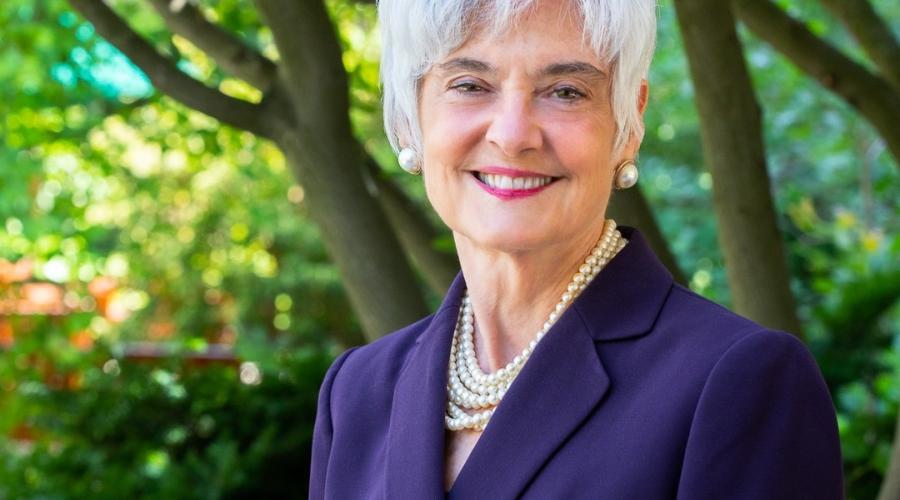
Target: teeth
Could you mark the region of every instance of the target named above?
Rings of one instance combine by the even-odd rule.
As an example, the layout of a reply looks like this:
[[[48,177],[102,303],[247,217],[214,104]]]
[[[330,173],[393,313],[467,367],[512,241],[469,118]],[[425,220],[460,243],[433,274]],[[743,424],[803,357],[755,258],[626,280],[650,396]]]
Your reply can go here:
[[[480,172],[476,174],[479,180],[494,188],[510,190],[510,189],[519,190],[531,189],[549,184],[554,179],[551,177],[512,177],[495,174],[485,174]]]

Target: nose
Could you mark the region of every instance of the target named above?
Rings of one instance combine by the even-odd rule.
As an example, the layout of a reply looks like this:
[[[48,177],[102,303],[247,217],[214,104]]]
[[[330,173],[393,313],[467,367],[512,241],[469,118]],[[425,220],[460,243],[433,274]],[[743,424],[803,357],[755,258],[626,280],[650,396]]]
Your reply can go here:
[[[529,97],[517,94],[498,101],[486,134],[486,140],[495,146],[507,157],[512,158],[517,157],[527,151],[540,148],[542,144],[542,133]]]

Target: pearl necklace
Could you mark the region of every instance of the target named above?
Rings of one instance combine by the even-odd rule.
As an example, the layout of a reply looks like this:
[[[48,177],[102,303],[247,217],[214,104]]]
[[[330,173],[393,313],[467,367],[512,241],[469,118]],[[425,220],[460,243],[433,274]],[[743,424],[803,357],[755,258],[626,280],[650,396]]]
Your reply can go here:
[[[500,401],[540,341],[566,309],[604,267],[627,243],[616,228],[616,223],[610,219],[605,224],[604,233],[575,275],[547,320],[531,342],[506,366],[493,373],[484,374],[479,366],[474,349],[474,315],[468,292],[464,294],[451,346],[448,374],[448,399],[444,426],[452,431],[470,428],[477,431],[484,429]]]

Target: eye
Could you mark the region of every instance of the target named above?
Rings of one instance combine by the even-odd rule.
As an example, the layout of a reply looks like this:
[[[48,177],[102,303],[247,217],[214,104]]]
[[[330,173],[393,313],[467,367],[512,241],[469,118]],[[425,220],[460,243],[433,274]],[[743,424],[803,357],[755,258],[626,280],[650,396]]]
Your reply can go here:
[[[471,94],[481,92],[485,90],[484,88],[471,81],[464,81],[451,85],[450,89],[462,94]]]
[[[553,95],[558,98],[565,101],[575,101],[585,97],[585,94],[573,87],[569,86],[565,86],[563,87],[558,87],[552,91]]]

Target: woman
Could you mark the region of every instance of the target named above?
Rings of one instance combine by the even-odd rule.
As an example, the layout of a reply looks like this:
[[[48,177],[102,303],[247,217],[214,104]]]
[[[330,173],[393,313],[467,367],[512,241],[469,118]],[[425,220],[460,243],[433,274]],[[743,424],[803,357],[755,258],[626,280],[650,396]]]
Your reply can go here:
[[[430,203],[453,232],[462,269],[436,313],[370,344],[347,351],[335,361],[322,385],[313,448],[310,498],[358,499],[504,498],[715,499],[836,499],[842,497],[841,459],[833,403],[812,357],[803,345],[789,334],[767,330],[698,296],[674,282],[637,230],[617,227],[603,216],[613,187],[628,188],[637,180],[636,157],[643,133],[642,115],[647,98],[646,76],[654,42],[655,6],[653,0],[483,0],[380,0],[379,13],[384,35],[383,75],[387,130],[404,169],[422,173]]]

